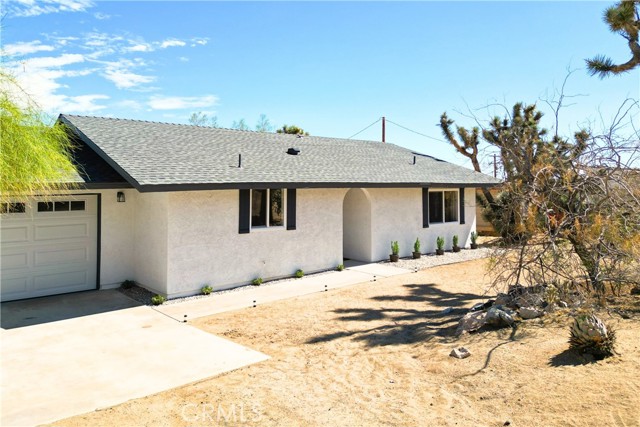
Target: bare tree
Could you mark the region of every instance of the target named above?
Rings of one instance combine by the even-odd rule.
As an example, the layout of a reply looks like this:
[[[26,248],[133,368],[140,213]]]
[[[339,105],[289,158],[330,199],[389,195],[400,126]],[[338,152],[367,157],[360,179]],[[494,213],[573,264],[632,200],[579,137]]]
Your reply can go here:
[[[562,141],[554,146],[554,150],[546,152],[544,162],[538,162],[531,168],[529,185],[508,187],[513,199],[527,201],[526,210],[522,212],[521,224],[526,237],[509,250],[501,249],[496,252],[496,283],[512,285],[517,283],[540,284],[553,284],[562,289],[573,291],[580,288],[603,295],[608,286],[618,290],[622,285],[639,283],[638,264],[640,257],[640,168],[640,134],[633,125],[632,111],[638,112],[638,101],[627,100],[609,128],[597,136],[584,131],[574,135],[574,142]]]
[[[217,128],[219,127],[218,122],[217,116],[210,117],[206,114],[201,112],[195,112],[191,114],[188,120],[191,125],[206,127],[210,127]]]

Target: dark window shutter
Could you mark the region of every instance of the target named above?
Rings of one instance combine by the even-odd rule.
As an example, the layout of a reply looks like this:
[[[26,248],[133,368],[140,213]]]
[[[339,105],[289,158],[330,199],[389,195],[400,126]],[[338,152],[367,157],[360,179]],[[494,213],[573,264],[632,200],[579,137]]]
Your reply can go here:
[[[465,224],[465,204],[464,193],[465,189],[460,187],[459,192],[459,201],[460,207],[459,211],[460,219],[460,224]]]
[[[423,187],[422,190],[422,202],[423,224],[423,228],[428,228],[429,226],[429,188],[427,187]]]
[[[287,225],[287,230],[296,230],[296,189],[287,189],[287,195],[286,200],[287,206],[286,219]]]
[[[250,232],[250,222],[251,218],[250,211],[250,200],[251,194],[249,189],[243,189],[239,191],[239,234],[245,234]]]

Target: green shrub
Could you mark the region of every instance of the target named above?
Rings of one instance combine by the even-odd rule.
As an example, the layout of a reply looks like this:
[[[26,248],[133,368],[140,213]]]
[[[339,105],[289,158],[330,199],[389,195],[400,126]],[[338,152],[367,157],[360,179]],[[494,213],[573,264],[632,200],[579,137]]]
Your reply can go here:
[[[418,237],[414,243],[414,252],[415,252],[419,253],[421,248],[421,244],[419,239]]]
[[[124,289],[130,289],[134,287],[135,285],[135,281],[131,280],[126,280],[122,282],[121,287]]]
[[[443,250],[444,248],[445,241],[443,237],[439,236],[438,236],[436,240],[437,249],[439,250]]]
[[[152,304],[157,306],[163,304],[166,300],[167,299],[163,296],[158,294],[155,294],[151,299]]]
[[[304,271],[302,269],[298,269],[295,273],[295,277],[298,278],[302,278],[304,275]]]
[[[204,285],[201,289],[202,294],[204,295],[208,295],[212,293],[213,289],[210,285],[206,284],[208,285]]]
[[[391,246],[392,254],[394,255],[398,255],[399,253],[399,246],[398,241],[393,241],[391,242]]]
[[[260,277],[253,279],[252,284],[255,286],[259,286],[263,283],[263,279]]]
[[[339,264],[337,267],[337,271],[343,271],[345,267],[344,264]]]
[[[453,245],[454,247],[458,247],[459,240],[459,236],[458,235],[454,235],[452,239]]]
[[[474,231],[475,232],[471,232],[470,239],[471,237],[471,243],[473,244],[477,244],[478,233]]]

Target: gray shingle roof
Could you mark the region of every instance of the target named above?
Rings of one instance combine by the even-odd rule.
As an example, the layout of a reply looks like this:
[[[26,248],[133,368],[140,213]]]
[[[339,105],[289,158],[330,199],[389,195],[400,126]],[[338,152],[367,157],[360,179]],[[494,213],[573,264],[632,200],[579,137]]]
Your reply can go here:
[[[64,123],[130,183],[141,191],[153,191],[208,188],[248,188],[276,184],[292,187],[365,187],[384,186],[388,187],[427,186],[489,186],[499,182],[492,177],[388,143],[307,136],[300,138],[294,135],[255,132],[109,118],[67,115],[60,115],[59,120]],[[301,151],[298,155],[287,155],[287,150],[294,147]],[[242,154],[242,168],[238,167],[238,155]]]

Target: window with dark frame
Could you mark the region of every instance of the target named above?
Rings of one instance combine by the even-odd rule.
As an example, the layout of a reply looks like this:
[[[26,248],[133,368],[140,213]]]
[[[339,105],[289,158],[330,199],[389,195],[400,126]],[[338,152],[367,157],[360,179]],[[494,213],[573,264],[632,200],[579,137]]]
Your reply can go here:
[[[9,203],[1,203],[0,206],[0,213],[5,214],[21,213],[25,213],[26,211],[26,207],[25,203],[19,202],[11,202]]]
[[[37,207],[37,212],[61,212],[78,211],[82,211],[86,210],[85,201],[72,201],[66,200],[68,201],[42,202],[38,202]]]
[[[439,223],[458,222],[458,191],[433,191],[429,193],[429,223]]]
[[[253,189],[251,192],[251,227],[277,227],[284,226],[284,191],[281,189]]]

